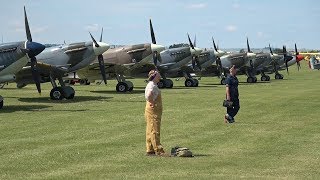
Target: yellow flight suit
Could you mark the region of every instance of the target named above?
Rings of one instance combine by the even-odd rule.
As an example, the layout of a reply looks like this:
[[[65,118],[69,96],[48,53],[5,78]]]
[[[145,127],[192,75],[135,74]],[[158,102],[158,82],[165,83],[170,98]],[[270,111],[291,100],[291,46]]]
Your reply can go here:
[[[149,102],[147,100],[146,103],[145,113],[146,125],[146,149],[147,153],[153,153],[153,152],[157,155],[164,153],[163,147],[162,146],[160,142],[160,131],[162,112],[162,101],[161,94],[159,91],[159,94],[155,100],[155,103],[153,108],[151,107]]]

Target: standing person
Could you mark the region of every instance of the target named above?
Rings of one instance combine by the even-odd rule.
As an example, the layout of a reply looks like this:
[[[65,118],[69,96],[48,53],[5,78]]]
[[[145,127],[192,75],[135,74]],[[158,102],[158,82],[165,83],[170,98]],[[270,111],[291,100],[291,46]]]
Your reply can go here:
[[[224,118],[225,122],[227,123],[227,122],[231,123],[235,122],[234,118],[238,112],[240,108],[239,96],[238,87],[238,80],[236,76],[237,71],[234,65],[229,69],[230,73],[227,78],[226,81],[226,99],[233,102],[232,107],[227,107],[227,113]]]
[[[145,89],[146,106],[145,108],[146,130],[146,155],[150,156],[154,155],[163,156],[165,152],[164,151],[162,146],[160,142],[160,131],[162,112],[162,102],[161,93],[157,85],[161,78],[160,73],[156,70],[152,70],[149,72],[148,79],[149,81]]]

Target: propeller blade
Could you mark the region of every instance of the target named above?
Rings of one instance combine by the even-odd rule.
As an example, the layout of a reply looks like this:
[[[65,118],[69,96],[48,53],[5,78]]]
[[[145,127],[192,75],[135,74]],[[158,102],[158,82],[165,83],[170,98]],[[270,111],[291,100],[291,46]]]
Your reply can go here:
[[[252,70],[254,68],[253,63],[252,59],[251,61],[250,59],[250,66]]]
[[[103,28],[102,26],[101,34],[99,42],[102,42],[103,32]]]
[[[249,45],[248,36],[247,39],[247,48],[248,52],[251,52],[251,50]]]
[[[106,85],[107,83],[106,77],[105,66],[103,56],[101,53],[99,56],[98,54],[98,58],[100,70],[102,77],[103,80]]]
[[[194,42],[193,46],[194,45],[195,48],[196,46],[196,36],[195,34]]]
[[[156,41],[154,32],[151,19],[149,20],[150,24],[150,30],[152,42],[154,44],[156,44]]]
[[[298,72],[301,68],[300,61],[295,62],[297,63]]]
[[[270,52],[273,56],[273,54],[270,44],[269,45]]]
[[[215,50],[218,51],[218,49],[214,41],[214,38],[212,36],[213,45]]]
[[[189,34],[187,34],[188,36],[189,43],[191,48],[194,49],[195,49],[194,46],[191,41]]]
[[[287,73],[288,74],[289,74],[288,67],[288,60],[286,46],[283,46],[283,54],[286,67]]]
[[[90,32],[89,33],[90,35],[93,42],[94,42],[95,46],[95,47],[99,47],[99,45],[94,38]]]
[[[31,64],[32,76],[37,88],[39,94],[40,93],[41,93],[40,78],[39,72],[38,71],[36,67],[37,61],[35,57],[32,57],[31,60]]]
[[[30,42],[32,42],[32,38],[30,30],[28,21],[25,7],[24,5],[24,11],[25,21],[25,25],[27,40]]]
[[[298,53],[296,42],[295,45],[295,50],[296,56],[299,55],[299,51]]]
[[[195,61],[196,63],[196,64],[200,71],[202,70],[201,64],[200,63],[197,57]]]

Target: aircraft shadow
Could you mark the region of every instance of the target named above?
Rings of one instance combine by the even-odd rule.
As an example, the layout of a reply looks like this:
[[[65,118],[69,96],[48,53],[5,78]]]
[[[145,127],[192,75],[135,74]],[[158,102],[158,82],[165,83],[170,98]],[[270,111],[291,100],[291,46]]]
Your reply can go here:
[[[122,93],[118,92],[115,90],[110,90],[96,91],[91,91],[89,92],[96,93],[111,94],[138,94],[145,93],[145,91],[143,90],[135,90],[135,88],[132,90],[134,91]]]
[[[53,106],[41,105],[6,105],[2,108],[4,109],[1,109],[1,113],[9,113],[21,111],[39,111],[46,108],[52,107]]]
[[[211,154],[193,154],[194,157],[204,157],[213,156]]]
[[[46,97],[42,97],[34,98],[36,97],[26,98],[18,98],[19,101],[24,102],[28,102],[45,103],[55,104],[68,103],[75,103],[89,101],[100,101],[113,98],[114,97],[110,97],[92,96],[75,96],[74,99],[66,100],[67,99],[61,100],[51,100],[50,98]]]

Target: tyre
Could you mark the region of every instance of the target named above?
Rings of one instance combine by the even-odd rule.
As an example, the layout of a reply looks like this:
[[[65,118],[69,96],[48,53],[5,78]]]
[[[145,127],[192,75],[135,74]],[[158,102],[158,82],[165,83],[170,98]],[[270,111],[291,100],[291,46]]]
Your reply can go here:
[[[261,81],[267,81],[267,76],[261,76]]]
[[[73,88],[69,86],[66,86],[62,88],[63,90],[63,96],[67,99],[73,99],[75,95],[75,92]]]
[[[158,88],[160,88],[160,89],[165,87],[165,82],[162,78],[158,83]]]
[[[194,82],[193,87],[198,87],[199,83],[200,82],[196,79],[193,79]]]
[[[50,98],[53,100],[62,100],[64,98],[63,93],[64,95],[63,89],[60,87],[57,87],[53,88],[50,92]]]
[[[3,107],[4,101],[2,100],[0,100],[0,109],[4,108]]]
[[[222,78],[220,82],[221,85],[226,85],[226,79],[224,78]]]
[[[173,81],[171,79],[167,79],[163,82],[165,82],[165,87],[168,88],[172,88],[173,86]]]
[[[193,79],[186,79],[185,82],[185,87],[193,87],[194,83]]]
[[[254,81],[255,80],[251,77],[248,77],[247,79],[247,83],[253,83]]]
[[[127,91],[128,91],[128,85],[124,82],[119,82],[116,87],[117,92],[119,92],[123,93]]]

